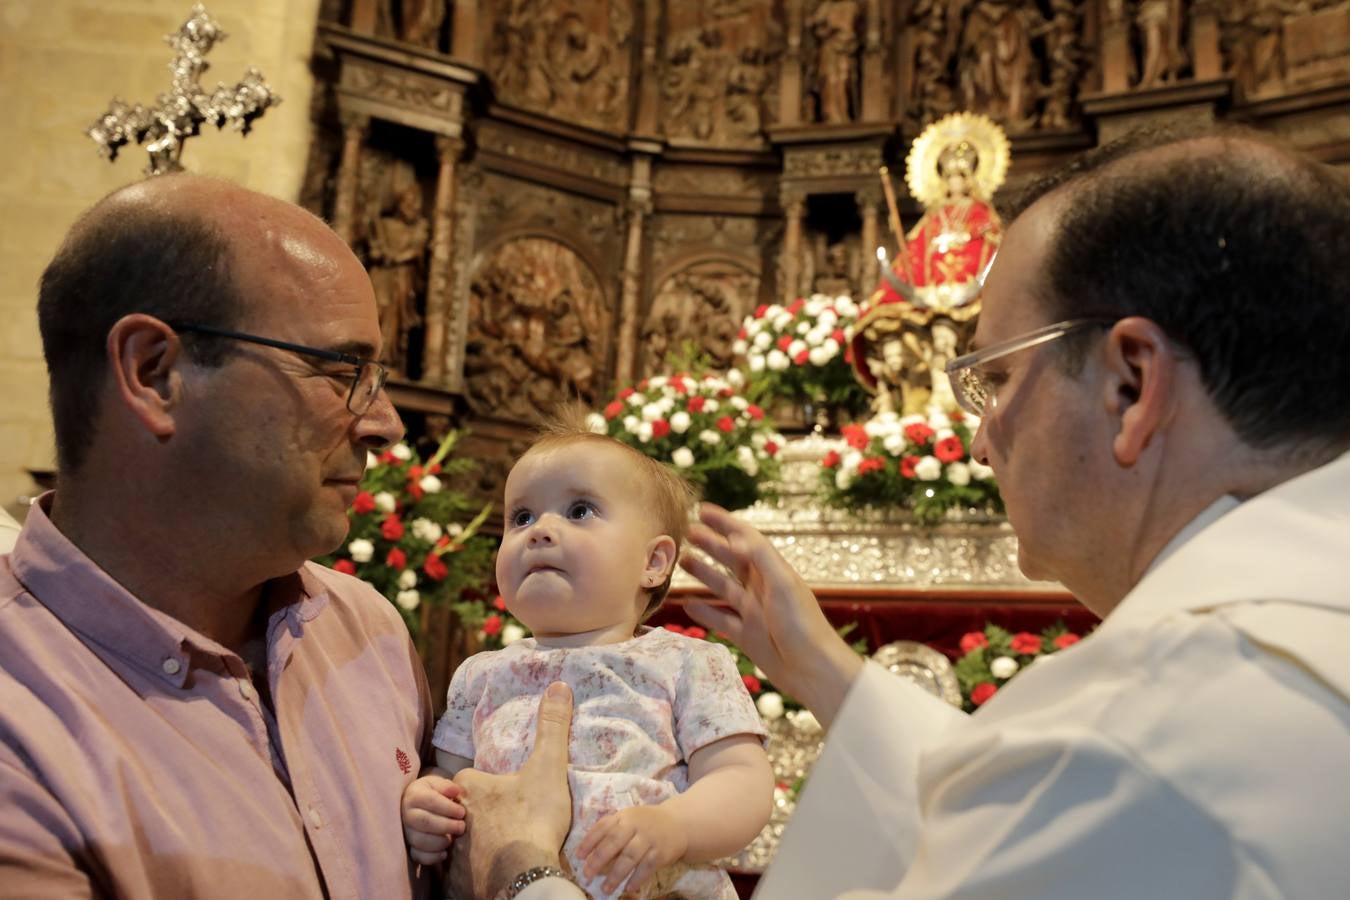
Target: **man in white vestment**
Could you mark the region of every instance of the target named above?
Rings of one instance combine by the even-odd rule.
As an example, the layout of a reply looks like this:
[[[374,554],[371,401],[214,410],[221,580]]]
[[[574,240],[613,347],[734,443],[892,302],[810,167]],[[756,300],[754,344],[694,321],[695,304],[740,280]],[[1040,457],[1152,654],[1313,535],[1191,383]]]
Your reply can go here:
[[[1099,150],[1038,187],[1014,216],[986,285],[972,351],[948,367],[959,400],[982,417],[971,453],[995,469],[1028,577],[1059,580],[1105,621],[1091,637],[1022,673],[974,715],[964,715],[852,653],[828,625],[809,589],[756,530],[712,507],[692,541],[726,569],[693,558],[684,562],[726,605],[691,604],[696,619],[728,634],[783,690],[803,700],[829,728],[828,742],[756,897],[781,898],[1326,898],[1350,896],[1350,371],[1350,187],[1340,173],[1238,131],[1128,140]],[[565,824],[562,770],[568,711],[565,695],[544,702],[534,760],[510,780],[468,772],[469,835],[456,843],[458,875],[474,896],[551,900],[581,896],[554,867]]]
[[[0,553],[7,553],[12,550],[21,528],[20,523],[4,510],[0,508]]]

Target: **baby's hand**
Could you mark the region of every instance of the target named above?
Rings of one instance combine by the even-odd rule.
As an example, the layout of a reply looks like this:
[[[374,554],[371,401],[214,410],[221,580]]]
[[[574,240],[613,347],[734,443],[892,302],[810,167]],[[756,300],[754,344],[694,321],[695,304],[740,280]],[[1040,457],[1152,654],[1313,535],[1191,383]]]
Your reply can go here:
[[[456,801],[463,793],[463,788],[448,778],[437,775],[427,775],[413,781],[404,791],[401,806],[403,829],[410,856],[416,862],[423,865],[434,865],[444,860],[454,836],[463,834],[466,826],[464,807]]]
[[[608,875],[603,887],[606,893],[612,892],[628,878],[626,890],[635,890],[648,880],[657,870],[681,859],[687,850],[687,838],[682,824],[669,812],[659,805],[628,807],[609,814],[603,818],[591,829],[577,849],[577,855],[584,863],[584,876],[589,879],[604,872]]]

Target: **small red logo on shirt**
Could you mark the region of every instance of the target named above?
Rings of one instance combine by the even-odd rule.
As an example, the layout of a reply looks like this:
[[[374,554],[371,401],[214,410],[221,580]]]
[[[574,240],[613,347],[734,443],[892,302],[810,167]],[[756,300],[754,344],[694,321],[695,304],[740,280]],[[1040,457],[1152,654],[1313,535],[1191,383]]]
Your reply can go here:
[[[411,770],[411,762],[408,756],[403,750],[396,748],[396,761],[400,769],[404,774],[408,774]]]

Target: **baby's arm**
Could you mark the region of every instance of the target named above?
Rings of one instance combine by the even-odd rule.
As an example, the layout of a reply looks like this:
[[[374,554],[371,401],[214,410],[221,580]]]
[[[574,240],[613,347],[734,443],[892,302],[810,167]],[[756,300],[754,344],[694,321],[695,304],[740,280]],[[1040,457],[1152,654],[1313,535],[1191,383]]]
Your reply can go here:
[[[436,749],[436,766],[424,769],[422,775],[405,789],[401,807],[405,838],[412,860],[423,865],[433,865],[445,860],[451,842],[455,836],[463,833],[465,828],[465,810],[458,800],[464,790],[450,779],[460,770],[472,765],[472,760]]]
[[[588,879],[601,872],[610,873],[603,889],[611,892],[632,872],[628,887],[637,888],[657,870],[678,860],[698,863],[736,853],[752,841],[768,820],[772,811],[773,773],[759,737],[745,733],[722,738],[691,753],[689,760],[690,788],[657,805],[628,807],[605,816],[586,836],[577,851]]]

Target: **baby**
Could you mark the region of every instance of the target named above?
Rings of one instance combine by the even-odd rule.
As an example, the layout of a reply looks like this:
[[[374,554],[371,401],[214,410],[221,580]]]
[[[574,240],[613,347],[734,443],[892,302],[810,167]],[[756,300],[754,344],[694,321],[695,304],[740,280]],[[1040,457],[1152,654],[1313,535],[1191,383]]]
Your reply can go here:
[[[770,816],[774,781],[763,745],[764,728],[729,653],[723,646],[640,625],[664,600],[688,521],[689,486],[671,470],[612,438],[591,433],[574,413],[549,426],[513,467],[506,482],[504,534],[495,569],[505,606],[534,633],[501,650],[478,653],[457,669],[450,684],[448,706],[433,735],[438,768],[452,774],[469,765],[488,773],[512,772],[522,764],[532,747],[538,697],[552,680],[567,681],[576,697],[568,767],[574,818],[563,852],[578,881],[594,897],[639,897],[736,898],[727,874],[709,862],[739,851],[757,835]],[[462,808],[435,789],[436,779],[423,776],[408,788],[403,801],[405,832],[419,862],[439,858],[462,827]]]

